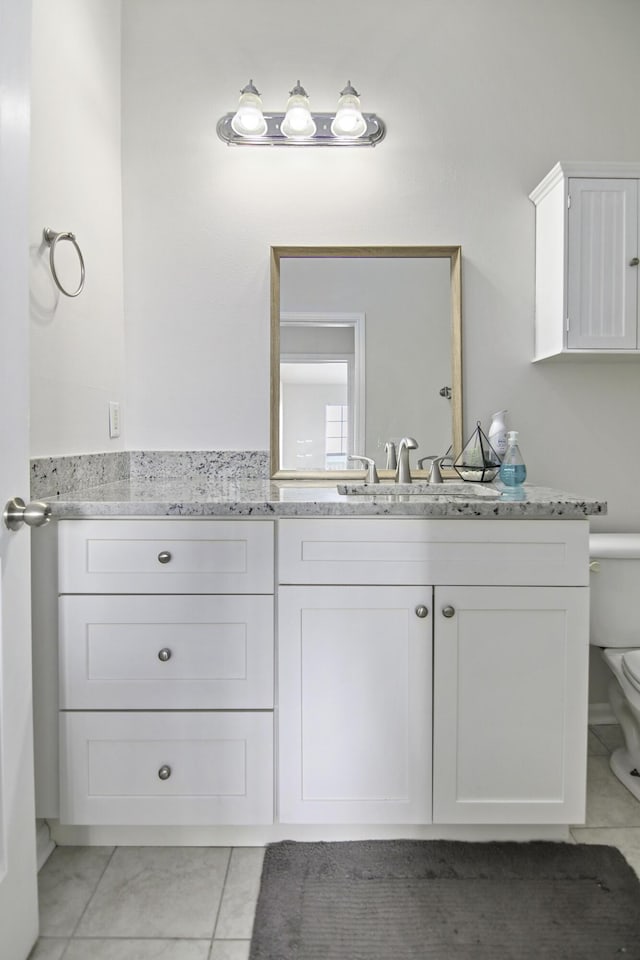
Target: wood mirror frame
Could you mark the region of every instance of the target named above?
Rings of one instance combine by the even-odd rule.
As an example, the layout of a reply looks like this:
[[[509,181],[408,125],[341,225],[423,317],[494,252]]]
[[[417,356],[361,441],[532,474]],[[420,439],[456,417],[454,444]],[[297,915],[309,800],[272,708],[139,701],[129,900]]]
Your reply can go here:
[[[353,478],[358,475],[358,470],[317,470],[301,471],[280,469],[280,380],[281,260],[291,258],[438,258],[449,260],[450,298],[451,422],[451,445],[455,457],[461,452],[463,442],[462,405],[461,275],[461,246],[414,246],[306,247],[272,246],[270,253],[271,297],[271,379],[270,402],[270,440],[271,476],[276,479],[318,479]],[[379,469],[380,477],[390,475],[387,471]],[[411,474],[424,475],[425,471],[414,470]]]

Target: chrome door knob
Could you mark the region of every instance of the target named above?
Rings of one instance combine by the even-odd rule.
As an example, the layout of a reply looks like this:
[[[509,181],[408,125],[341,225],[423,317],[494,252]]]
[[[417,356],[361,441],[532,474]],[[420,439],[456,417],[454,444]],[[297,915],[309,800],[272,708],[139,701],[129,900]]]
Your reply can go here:
[[[633,257],[630,261],[630,266],[638,266],[640,263],[640,258],[636,257]]]
[[[455,614],[455,610],[452,606],[448,605],[442,609],[442,613],[445,618],[453,618]]]
[[[161,551],[158,555],[158,561],[162,564],[166,564],[170,562],[172,556],[169,551]]]
[[[428,617],[428,608],[424,605],[418,605],[415,609],[416,616],[422,619]]]
[[[39,501],[30,502],[27,506],[21,497],[14,497],[6,503],[3,518],[6,526],[9,530],[16,531],[24,524],[33,527],[39,527],[49,522],[51,515],[51,508],[49,504]]]
[[[163,662],[167,662],[171,658],[172,654],[171,650],[168,648],[162,648],[158,653],[158,659]]]
[[[158,775],[159,779],[165,781],[169,779],[171,775],[171,770],[170,766],[165,764],[160,767],[158,771]]]

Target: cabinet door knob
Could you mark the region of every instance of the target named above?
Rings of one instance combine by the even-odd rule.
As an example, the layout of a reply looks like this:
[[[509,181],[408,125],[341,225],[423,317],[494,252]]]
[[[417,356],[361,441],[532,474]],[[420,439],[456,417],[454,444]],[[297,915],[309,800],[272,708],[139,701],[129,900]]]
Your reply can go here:
[[[160,767],[158,771],[158,775],[159,779],[164,781],[169,779],[171,775],[171,770],[170,766],[165,764]]]
[[[168,551],[161,551],[158,555],[158,561],[162,564],[166,564],[170,562],[171,558],[171,553]]]
[[[631,259],[629,265],[632,266],[638,266],[640,263],[640,258],[636,256]]]
[[[171,658],[172,654],[171,650],[168,648],[162,648],[158,653],[158,659],[163,662],[167,662]]]
[[[455,614],[455,610],[453,606],[447,605],[442,610],[443,616],[447,618],[452,618]]]
[[[428,615],[428,608],[424,605],[418,605],[415,609],[416,616],[420,618],[426,618]]]

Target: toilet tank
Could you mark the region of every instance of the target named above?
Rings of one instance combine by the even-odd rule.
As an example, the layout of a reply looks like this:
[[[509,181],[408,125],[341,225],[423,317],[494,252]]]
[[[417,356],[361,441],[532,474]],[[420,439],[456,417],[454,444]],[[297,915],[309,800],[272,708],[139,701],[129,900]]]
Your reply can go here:
[[[591,566],[590,583],[590,643],[602,647],[640,647],[640,534],[591,534],[589,540]]]

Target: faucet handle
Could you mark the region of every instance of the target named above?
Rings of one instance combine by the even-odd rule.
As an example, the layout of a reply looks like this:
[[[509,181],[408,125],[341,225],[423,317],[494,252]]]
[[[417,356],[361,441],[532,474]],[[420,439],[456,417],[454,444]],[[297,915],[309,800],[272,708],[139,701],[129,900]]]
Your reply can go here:
[[[379,483],[379,479],[376,467],[375,460],[365,456],[355,455],[349,455],[346,460],[353,461],[360,461],[367,465],[367,482],[375,484]]]
[[[421,469],[424,462],[428,460],[431,460],[431,466],[427,482],[437,484],[443,482],[440,466],[445,460],[452,460],[449,456],[428,455],[418,460],[418,468]]]

